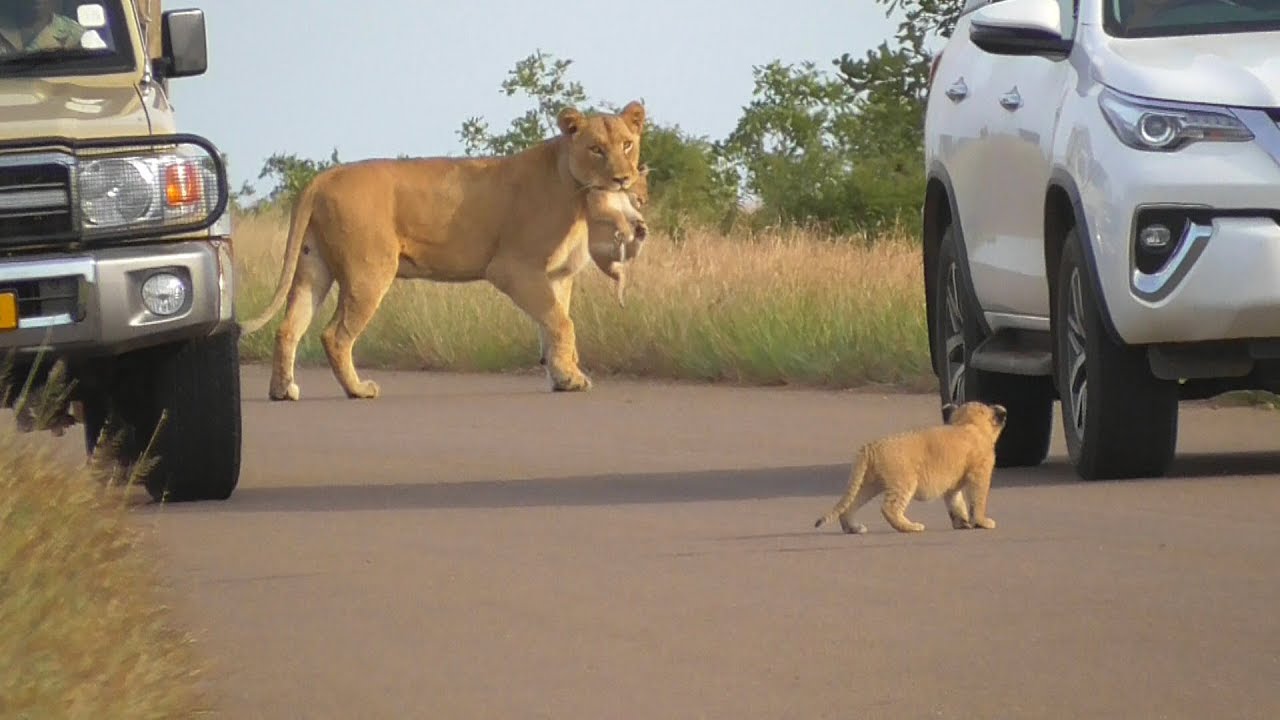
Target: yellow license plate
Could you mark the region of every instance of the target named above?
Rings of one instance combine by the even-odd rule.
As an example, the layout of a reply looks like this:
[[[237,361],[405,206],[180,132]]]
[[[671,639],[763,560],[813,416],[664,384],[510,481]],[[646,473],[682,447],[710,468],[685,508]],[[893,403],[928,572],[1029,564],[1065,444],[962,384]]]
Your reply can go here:
[[[13,330],[18,327],[18,306],[16,293],[11,292],[0,292],[0,332]]]

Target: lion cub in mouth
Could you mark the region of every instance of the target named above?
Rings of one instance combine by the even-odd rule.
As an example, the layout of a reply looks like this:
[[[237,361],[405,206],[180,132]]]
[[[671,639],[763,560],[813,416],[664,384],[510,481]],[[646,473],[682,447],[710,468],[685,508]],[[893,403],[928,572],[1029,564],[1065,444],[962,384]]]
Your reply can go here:
[[[647,236],[647,228],[641,209],[648,203],[647,165],[640,165],[636,181],[627,190],[612,190],[592,189],[587,192],[588,242],[590,254],[600,270],[615,281],[615,296],[620,305],[625,307],[625,295],[627,283],[627,264],[638,255]]]
[[[866,525],[852,523],[852,514],[883,491],[882,514],[891,526],[899,532],[922,532],[926,526],[906,518],[905,511],[911,500],[930,501],[944,496],[954,529],[984,528],[993,530],[997,525],[985,512],[995,460],[995,444],[1006,423],[1008,411],[1002,406],[967,401],[959,405],[947,403],[943,409],[945,424],[888,436],[862,446],[855,457],[846,493],[828,513],[815,522],[815,528],[838,517],[844,532],[852,534],[867,533]],[[966,502],[966,494],[972,507],[972,518]]]

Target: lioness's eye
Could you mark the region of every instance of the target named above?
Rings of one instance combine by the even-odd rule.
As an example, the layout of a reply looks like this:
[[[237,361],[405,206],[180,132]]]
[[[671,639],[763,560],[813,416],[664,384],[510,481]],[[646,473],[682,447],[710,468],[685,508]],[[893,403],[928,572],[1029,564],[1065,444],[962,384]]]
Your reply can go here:
[[[595,146],[592,146],[590,149],[591,152],[598,155],[603,155],[604,153],[603,149],[599,145]]]
[[[632,148],[633,144],[631,141],[624,141],[624,151],[628,151]]]

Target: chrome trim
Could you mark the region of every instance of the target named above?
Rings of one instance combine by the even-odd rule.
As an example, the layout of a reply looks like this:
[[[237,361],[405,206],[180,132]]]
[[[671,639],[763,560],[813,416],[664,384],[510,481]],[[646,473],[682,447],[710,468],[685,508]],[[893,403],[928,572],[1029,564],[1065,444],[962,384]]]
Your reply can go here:
[[[69,314],[64,313],[56,315],[21,319],[18,327],[23,330],[30,329],[47,328],[73,324],[76,320]]]
[[[0,263],[0,282],[7,282],[48,279],[54,277],[78,276],[90,283],[95,283],[97,279],[97,267],[93,258],[60,258],[46,260]]]
[[[1145,273],[1134,267],[1131,278],[1131,287],[1135,295],[1141,299],[1154,302],[1162,299],[1170,293],[1187,273],[1190,267],[1203,251],[1214,232],[1213,225],[1204,225],[1188,221],[1186,228],[1177,243],[1177,248],[1161,270],[1153,274]]]

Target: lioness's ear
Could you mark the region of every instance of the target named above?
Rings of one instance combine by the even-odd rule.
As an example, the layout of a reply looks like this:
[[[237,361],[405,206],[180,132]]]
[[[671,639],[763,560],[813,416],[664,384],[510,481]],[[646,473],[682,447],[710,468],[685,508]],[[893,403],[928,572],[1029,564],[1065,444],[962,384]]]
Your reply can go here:
[[[1007,411],[1005,407],[999,404],[995,404],[991,407],[998,422],[1003,423],[1007,420]]]
[[[645,163],[641,163],[637,169],[639,176],[643,177],[647,176],[649,170],[649,166]]]
[[[944,423],[949,423],[952,415],[957,408],[955,404],[951,403],[947,403],[942,406],[941,410]]]
[[[642,133],[646,115],[645,107],[638,101],[633,100],[626,105],[619,114],[623,120],[637,133]]]
[[[557,123],[561,132],[566,135],[573,135],[580,129],[584,119],[583,114],[575,108],[570,107],[562,109],[557,118]]]

